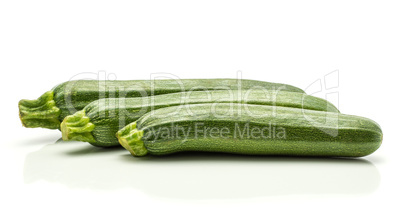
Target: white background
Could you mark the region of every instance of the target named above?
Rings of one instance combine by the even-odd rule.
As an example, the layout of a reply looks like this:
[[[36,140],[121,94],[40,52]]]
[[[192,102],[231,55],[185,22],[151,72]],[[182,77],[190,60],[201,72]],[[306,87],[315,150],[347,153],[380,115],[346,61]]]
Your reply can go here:
[[[400,76],[396,73],[402,69],[402,6],[400,1],[239,1],[206,0],[200,1],[177,0],[161,1],[73,1],[10,1],[0,2],[0,21],[1,119],[0,157],[2,170],[0,179],[1,195],[0,206],[82,207],[180,207],[197,206],[242,207],[249,206],[346,207],[360,207],[401,206],[401,169]],[[34,99],[61,82],[74,78],[95,78],[100,71],[113,79],[149,79],[152,73],[166,72],[182,78],[236,78],[240,72],[243,78],[291,84],[311,92],[311,84],[322,87],[321,91],[314,94],[338,104],[342,113],[359,115],[373,119],[381,125],[384,135],[383,144],[377,152],[360,160],[255,157],[215,154],[179,155],[167,157],[133,158],[122,148],[108,150],[96,148],[84,143],[58,141],[62,135],[56,130],[22,128],[19,120],[17,104],[20,99]]]

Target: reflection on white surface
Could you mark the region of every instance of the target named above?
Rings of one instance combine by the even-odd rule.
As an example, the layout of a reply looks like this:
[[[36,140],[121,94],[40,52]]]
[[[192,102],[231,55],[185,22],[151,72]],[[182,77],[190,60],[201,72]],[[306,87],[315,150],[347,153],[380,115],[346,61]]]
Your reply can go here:
[[[88,144],[79,142],[64,142],[60,140],[53,144],[47,145],[35,152],[29,153],[26,158],[24,168],[24,183],[30,183],[40,180],[60,183],[72,188],[95,189],[108,189],[131,188],[140,190],[152,196],[196,199],[219,198],[240,198],[279,195],[312,194],[367,194],[376,190],[380,182],[380,175],[375,166],[368,161],[363,159],[300,158],[284,157],[268,157],[205,153],[186,153],[160,157],[144,157],[140,158],[132,157],[125,149],[119,148],[108,149],[93,147]]]

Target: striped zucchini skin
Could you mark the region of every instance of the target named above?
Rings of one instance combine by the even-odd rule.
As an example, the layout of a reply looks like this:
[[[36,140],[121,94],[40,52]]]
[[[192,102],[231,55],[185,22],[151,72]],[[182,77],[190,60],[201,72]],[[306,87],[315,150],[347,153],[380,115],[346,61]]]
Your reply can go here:
[[[288,91],[304,93],[304,91],[291,85],[252,80],[222,79],[188,79],[176,80],[171,79],[167,80],[126,80],[108,81],[86,80],[77,80],[65,82],[45,93],[39,98],[35,100],[28,100],[24,99],[19,102],[19,114],[23,126],[30,128],[43,127],[41,128],[60,129],[60,123],[65,117],[83,109],[88,104],[93,101],[104,98],[140,97],[188,91],[215,90],[229,89],[233,90],[242,89],[258,89]]]
[[[185,110],[179,110],[176,106],[159,109],[145,115],[135,122],[130,124],[118,131],[117,136],[121,145],[131,152],[135,156],[142,156],[147,154],[162,155],[185,151],[199,151],[220,152],[255,155],[319,156],[324,157],[360,157],[368,155],[378,149],[382,141],[382,132],[380,126],[372,120],[361,117],[331,112],[316,111],[285,107],[279,107],[243,104],[230,104],[225,103],[215,106],[213,111],[211,104],[196,104],[187,106]],[[248,108],[252,115],[244,109]]]
[[[96,146],[101,146],[106,147],[120,145],[115,135],[117,131],[126,125],[136,120],[149,111],[165,107],[182,105],[186,104],[209,103],[245,103],[261,105],[282,106],[322,111],[339,112],[337,108],[329,102],[323,99],[301,93],[284,91],[247,90],[235,91],[220,90],[218,91],[199,91],[179,93],[174,93],[149,97],[131,98],[120,99],[116,98],[103,99],[95,101],[87,105],[83,110],[65,118],[61,125],[62,135],[63,140],[74,140],[88,142]]]

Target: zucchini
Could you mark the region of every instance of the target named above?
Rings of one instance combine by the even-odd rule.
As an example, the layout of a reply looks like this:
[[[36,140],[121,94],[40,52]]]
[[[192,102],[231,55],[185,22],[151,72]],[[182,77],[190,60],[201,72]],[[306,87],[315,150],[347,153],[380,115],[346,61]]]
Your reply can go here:
[[[331,157],[361,157],[372,153],[380,147],[382,140],[382,132],[378,124],[367,118],[331,112],[308,110],[296,108],[230,103],[223,103],[214,106],[208,103],[188,105],[180,110],[180,105],[159,109],[144,115],[139,119],[118,131],[117,136],[120,144],[135,156],[143,156],[147,154],[162,155],[185,151],[203,151],[258,155],[318,156]]]
[[[209,103],[245,103],[263,105],[284,106],[322,111],[339,112],[337,108],[326,100],[301,93],[282,91],[246,90],[236,91],[218,90],[220,91],[200,91],[168,94],[148,97],[132,98],[116,98],[100,99],[89,104],[82,110],[65,118],[61,125],[62,136],[63,140],[72,140],[88,142],[93,145],[106,147],[120,145],[115,135],[118,130],[130,123],[135,121],[140,117],[149,111],[165,107],[182,105],[186,104]]]
[[[24,99],[19,102],[19,116],[24,127],[33,128],[39,127],[51,129],[60,129],[60,123],[65,117],[83,109],[88,104],[93,101],[104,98],[139,97],[172,93],[187,91],[215,90],[230,89],[232,90],[257,88],[269,90],[278,90],[304,93],[304,91],[296,87],[290,85],[252,80],[224,79],[193,79],[171,80],[152,80],[108,81],[86,80],[78,80],[65,82],[55,87],[35,100],[26,100]]]

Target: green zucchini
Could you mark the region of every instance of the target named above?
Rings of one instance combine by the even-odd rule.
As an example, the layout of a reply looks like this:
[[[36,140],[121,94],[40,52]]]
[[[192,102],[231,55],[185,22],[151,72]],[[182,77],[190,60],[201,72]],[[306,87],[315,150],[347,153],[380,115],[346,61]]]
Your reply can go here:
[[[100,99],[89,104],[82,110],[65,118],[61,125],[62,135],[63,140],[74,140],[88,142],[96,146],[101,146],[106,147],[120,145],[115,135],[117,131],[125,126],[129,123],[133,122],[149,111],[165,107],[182,105],[186,104],[209,103],[245,103],[262,105],[283,106],[323,111],[339,112],[337,108],[329,102],[323,99],[296,92],[278,91],[252,90],[244,91],[246,90],[234,91],[221,90],[217,91],[200,91],[168,94],[148,97],[132,98],[119,98]]]
[[[145,114],[141,118],[118,131],[117,136],[120,144],[135,156],[143,156],[147,154],[158,155],[164,155],[184,151],[203,151],[258,155],[318,156],[329,157],[361,157],[372,153],[380,147],[382,140],[382,132],[378,124],[367,118],[330,112],[307,110],[296,108],[243,104],[233,104],[223,103],[215,106],[207,104],[193,104],[181,108],[187,110],[180,110],[178,106],[163,108]]]
[[[304,93],[304,91],[296,87],[290,85],[252,80],[224,79],[190,79],[176,80],[171,79],[167,80],[135,80],[125,81],[121,80],[115,81],[79,80],[65,82],[46,92],[36,100],[21,100],[19,103],[19,113],[22,124],[26,127],[31,128],[41,127],[51,129],[60,129],[60,123],[65,117],[83,109],[88,104],[93,101],[104,98],[139,97],[189,91],[213,90],[232,89],[230,90],[246,89],[259,89],[298,92]]]

